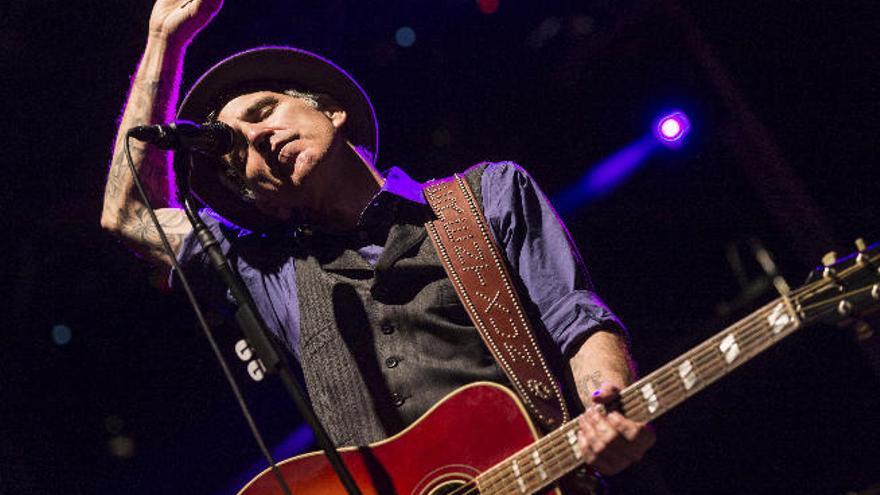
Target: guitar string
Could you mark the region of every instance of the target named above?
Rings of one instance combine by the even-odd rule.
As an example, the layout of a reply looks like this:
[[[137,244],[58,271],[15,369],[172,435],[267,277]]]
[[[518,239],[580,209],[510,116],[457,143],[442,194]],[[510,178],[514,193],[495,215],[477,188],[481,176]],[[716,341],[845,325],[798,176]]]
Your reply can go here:
[[[812,309],[823,304],[836,303],[854,295],[861,294],[861,293],[871,291],[873,288],[873,286],[867,286],[862,288],[842,293],[826,301],[824,301],[812,305],[804,306],[803,309],[805,311],[809,309]]]
[[[743,323],[752,323],[743,332],[740,339],[743,351],[742,352],[743,355],[749,354],[755,351],[759,350],[759,348],[752,348],[751,345],[753,344],[756,337],[761,337],[761,335],[751,331],[751,335],[747,336],[747,332],[754,330],[756,326],[764,327],[763,321],[760,321],[760,325],[756,325],[757,322],[741,322],[741,324],[736,326],[744,327]],[[698,361],[706,357],[706,351],[713,352],[715,352],[714,348],[710,351],[705,345],[703,349],[696,349],[691,353],[694,354],[693,359]],[[497,476],[493,476],[491,470],[482,474],[480,477],[484,479],[487,484],[496,484],[499,480]],[[546,458],[548,455],[552,456],[551,459],[544,462],[545,466],[553,468],[553,464],[557,464],[555,457],[555,452],[545,451],[543,453]],[[712,367],[715,369],[704,366],[698,366],[698,371],[701,371],[703,375],[708,371],[712,372],[729,367],[724,365]],[[553,449],[554,450],[568,451],[570,449],[570,445],[562,441],[558,447]],[[660,393],[670,394],[670,387],[665,384],[657,386],[660,390]],[[536,468],[530,468],[521,470],[521,476],[528,476],[532,471],[536,471]],[[540,449],[539,443],[534,444],[525,450],[530,450]],[[669,379],[675,379],[675,375],[670,377],[662,377],[665,379],[657,380],[655,384],[661,383],[661,380],[666,381]],[[766,310],[773,308],[779,302],[775,301],[772,303],[767,305]],[[640,404],[644,404],[644,400],[641,398],[636,396],[634,399],[639,401]],[[713,344],[712,340],[719,340],[715,338],[703,343]],[[526,460],[525,466],[531,466],[531,463]],[[502,477],[506,477],[508,478],[515,477],[511,474]],[[551,438],[551,434],[543,438],[547,439]],[[764,315],[760,315],[761,311],[759,311],[755,315],[766,316]],[[509,459],[507,462],[502,462],[501,465],[509,463]],[[631,408],[630,409],[638,411],[639,408]],[[694,393],[699,390],[694,390],[689,393]],[[631,404],[634,400],[629,400],[628,403]],[[729,330],[733,331],[733,325]],[[687,392],[682,395],[687,395]],[[512,456],[515,457],[519,454]],[[674,387],[677,389],[680,387]],[[555,440],[559,440],[557,437]]]
[[[554,438],[548,449],[537,443],[525,450],[538,450],[544,459],[545,474],[548,478],[540,477],[536,474],[538,470],[537,466],[533,467],[527,452],[512,456],[528,468],[520,470],[520,478],[530,485],[537,483],[531,490],[536,490],[548,484],[577,467],[578,460],[571,451],[571,445],[564,441],[561,433],[553,436],[549,435],[543,439]],[[507,488],[513,488],[516,477],[511,473],[502,472],[501,477],[490,470],[480,476],[483,480],[483,485],[490,490],[498,487],[498,483],[505,483]],[[754,326],[747,331],[753,331],[750,339],[742,339],[743,356],[761,350],[760,346],[752,347],[755,337],[761,337],[753,332]],[[689,391],[676,390],[674,400],[697,392],[702,388]],[[662,391],[671,396],[669,387],[665,386]],[[714,367],[716,371],[729,366],[722,365]],[[559,430],[565,430],[569,429],[566,424]],[[560,453],[564,453],[564,459],[560,459]],[[511,461],[501,463],[501,467]],[[469,486],[468,489],[467,493],[472,493]],[[505,490],[500,493],[506,493],[510,490]],[[455,493],[462,493],[458,489]],[[546,475],[547,471],[553,474]],[[708,369],[704,367],[703,373]],[[789,328],[793,331],[797,328]],[[526,459],[521,458],[525,455]]]
[[[553,442],[550,446],[550,450],[544,449],[537,443],[525,450],[538,450],[545,459],[543,463],[546,467],[562,474],[566,473],[577,466],[578,459],[574,458],[571,448],[571,444],[566,442],[561,433],[557,435],[554,432],[543,438],[548,439],[553,438]],[[481,475],[487,486],[495,486],[501,481],[507,481],[508,485],[512,485],[515,477],[512,473],[508,474],[506,471],[502,474],[500,480],[498,475],[493,475],[492,471],[488,471]],[[521,469],[520,476],[527,479],[530,485],[533,479],[538,482],[543,486],[542,480],[535,474],[537,467],[532,465],[531,461],[527,458],[523,464],[527,469]],[[561,464],[567,469],[560,471],[555,467]],[[565,459],[559,459],[559,453],[564,453]],[[664,391],[668,392],[668,387],[664,387],[662,392]],[[566,430],[567,426],[563,426],[560,430]],[[518,454],[512,457],[522,456],[524,454]],[[508,461],[501,464],[502,465],[511,463]]]
[[[752,345],[756,337],[760,337],[761,335],[754,332],[756,322],[751,322],[747,329],[744,330],[741,336],[741,340],[743,351],[743,355],[749,354],[758,350],[760,346],[757,348],[753,348]],[[543,453],[546,458],[548,455],[552,456],[550,460],[545,461],[544,465],[552,469],[556,463],[556,452],[549,452],[545,450]],[[489,484],[495,484],[499,481],[498,477],[488,471],[480,476]],[[719,367],[716,366],[714,371],[705,366],[700,366],[698,363],[698,369],[703,375],[708,371],[712,372],[728,367],[723,365]],[[708,349],[704,348],[700,352],[696,351],[692,354],[702,354],[693,356],[694,360],[699,361],[705,357],[706,352]],[[665,393],[670,395],[670,387],[665,384],[661,385],[658,385],[659,393]],[[521,470],[521,476],[525,477],[531,474],[531,472],[538,468],[530,468]],[[552,450],[557,450],[568,451],[571,445],[563,443],[558,448]],[[529,449],[534,450],[536,449],[540,451],[540,447],[537,443],[533,446],[530,446]],[[772,309],[775,305],[771,303],[764,309]],[[641,398],[635,397],[641,402],[639,403],[644,404],[644,402]],[[524,466],[531,466],[531,463],[527,461]],[[756,315],[764,316],[760,310]],[[654,384],[659,384],[661,380],[657,380]],[[763,320],[759,326],[764,327]],[[637,411],[638,413],[638,408],[629,408]],[[709,340],[710,344],[712,340],[718,340],[717,338]],[[513,475],[512,474],[505,476],[509,478]],[[747,336],[747,332],[751,332],[751,335]],[[742,327],[746,325],[741,324],[738,326]],[[543,438],[550,438],[550,434],[548,436]],[[690,393],[694,393],[698,390],[695,390]],[[669,378],[675,379],[675,377],[673,376]],[[681,396],[679,393],[677,398]],[[632,400],[628,402],[631,404]],[[680,387],[674,387],[677,389]],[[574,454],[568,454],[572,456]],[[731,326],[731,331],[733,331]]]
[[[784,304],[781,299],[775,299],[745,319],[740,321],[697,345],[692,350],[676,359],[677,360],[687,355],[692,360],[697,359],[701,360],[713,356],[723,336],[739,332],[739,340],[737,344],[742,348],[746,347],[756,337],[761,337],[761,332],[754,333],[755,329],[759,330],[764,326],[765,318],[780,304]],[[651,372],[636,383],[653,381],[657,384],[669,379],[676,379],[676,375],[668,376],[672,366],[668,365]],[[788,297],[792,298],[798,298],[814,288],[815,283],[792,292]],[[781,334],[770,340],[776,340],[787,335]],[[638,388],[628,387],[633,395]],[[703,367],[703,371],[714,371],[710,368]],[[796,328],[788,328],[786,332],[794,330]],[[819,282],[818,285],[828,285],[823,282]]]
[[[485,485],[489,486],[494,485],[506,478],[509,480],[504,480],[510,482],[510,478],[515,478],[511,471],[511,474],[504,473],[500,476],[492,472],[491,469],[480,475]],[[706,351],[714,352],[714,346],[711,348],[704,344],[711,344],[718,338],[712,338],[696,348],[692,352],[694,360],[701,360],[699,359],[705,357]],[[537,472],[537,467],[532,467],[532,463],[527,459],[526,459],[520,472],[520,477],[529,478],[537,478],[537,476],[530,476]],[[544,464],[552,469],[553,468],[552,464],[558,464],[555,462],[555,453],[553,452],[544,451],[543,453],[545,457],[549,455],[553,457],[549,461],[545,461]],[[515,457],[518,461],[522,461],[517,457],[523,455],[522,452],[515,454],[498,465],[503,466],[509,464]],[[660,389],[660,393],[668,393],[670,392],[668,384],[660,385],[658,384],[662,381],[658,380],[654,383],[658,385],[658,389]],[[540,442],[536,442],[536,443],[524,449],[524,451],[533,450],[540,450]],[[754,339],[754,337],[752,337],[743,342],[743,348],[748,347]],[[571,448],[569,444],[565,444],[554,450],[562,450],[567,451]],[[764,309],[767,310],[775,306],[779,302],[775,301],[767,305]],[[634,398],[642,404],[646,401],[637,396]],[[730,331],[733,331],[734,326],[738,326],[742,327],[744,322],[739,325],[735,325],[729,328]],[[709,368],[703,366],[701,372],[705,373]],[[458,490],[452,493],[471,493],[469,492],[461,492]],[[541,440],[551,438],[551,435],[546,436]],[[750,327],[754,328],[756,326],[753,321]],[[719,366],[718,369],[724,368],[726,366]],[[639,408],[629,408],[638,411]],[[756,315],[760,314],[763,311],[758,311]],[[753,349],[749,349],[745,352],[749,352]],[[761,326],[763,327],[763,321],[761,321]],[[703,346],[703,350],[699,348]],[[673,379],[676,377],[668,377]],[[634,401],[630,400],[630,404]],[[566,428],[564,426],[560,429]],[[650,374],[646,379],[651,376]]]
[[[626,389],[621,393],[624,410],[628,416],[633,416],[647,406],[646,400],[639,393],[644,386],[650,384],[655,392],[666,393],[672,388],[668,382],[672,381],[678,386],[681,382],[681,376],[675,372],[677,368],[676,363],[680,364],[690,359],[695,376],[713,378],[715,372],[730,367],[726,365],[716,366],[720,357],[718,345],[723,338],[723,332],[701,343],[692,350],[663,367],[656,370]],[[766,336],[762,335],[766,329],[765,316],[772,312],[772,307],[776,305],[772,303],[755,313],[756,318],[750,318],[751,321],[728,327],[727,335],[738,334],[737,344],[741,351],[752,352],[752,345],[756,339],[761,339],[765,342]],[[637,402],[643,407],[633,406],[633,402]]]
[[[718,346],[724,337],[716,336],[706,342],[705,346],[689,354],[687,358],[692,362],[692,370],[698,382],[693,389],[686,389],[676,366],[665,366],[638,382],[644,382],[642,386],[650,384],[654,390],[656,396],[662,396],[675,405],[679,399],[685,399],[701,390],[767,348],[799,328],[799,325],[788,325],[776,335],[768,338],[766,324],[763,321],[735,329],[731,328],[727,335],[737,334],[736,343],[740,353],[729,363],[722,361],[723,357]],[[647,419],[658,416],[657,412],[643,413],[650,405],[643,395],[639,395],[641,387],[631,389],[623,395],[622,403],[627,416],[636,417],[644,413]],[[667,405],[662,408],[668,409]]]
[[[743,356],[757,354],[764,350],[761,345],[767,344],[767,348],[797,330],[802,325],[788,326],[768,340],[766,334],[760,331],[763,323],[760,317],[766,316],[766,311],[777,302],[774,301],[755,313],[750,325],[734,325],[728,328],[729,334],[739,330],[737,342]],[[721,332],[698,346],[691,352],[693,361],[705,361],[711,357],[710,366],[698,365],[694,367],[696,371],[713,378],[720,371],[731,370],[749,360],[742,358],[728,364],[719,362],[716,352],[716,345],[720,342]],[[652,376],[657,377],[653,384],[662,384],[663,391],[668,392],[670,388],[665,384],[670,380],[679,383],[681,377],[673,372],[672,366],[664,366],[641,380],[646,382]],[[849,291],[830,299],[801,308],[802,311],[811,310],[824,305],[828,307],[848,297],[871,289],[871,287],[867,287]],[[793,297],[800,298],[809,291],[816,289],[820,290],[835,286],[834,282],[827,282],[823,280],[805,287],[791,294]],[[631,410],[641,412],[647,405],[645,401],[634,392],[638,389],[632,389],[627,393],[634,397],[629,403],[638,401],[639,405]],[[682,390],[685,397],[693,394],[710,384],[704,378],[696,390]],[[764,339],[757,347],[752,346],[757,339]],[[673,396],[676,400],[682,396]],[[631,411],[627,410],[628,414],[632,415]],[[723,374],[716,377],[720,378]]]
[[[659,412],[655,411],[647,416],[657,417],[726,374],[803,326],[799,320],[792,320],[798,325],[786,325],[776,334],[768,338],[763,318],[782,301],[778,299],[766,305],[744,321],[740,321],[728,328],[728,335],[739,331],[737,344],[740,348],[739,361],[727,363],[719,361],[715,349],[724,331],[702,343],[691,352],[693,362],[697,362],[695,369],[708,378],[701,380],[697,389],[685,389],[673,369],[667,366],[656,371],[665,373],[651,385],[657,384],[662,394],[671,404]],[[823,279],[798,289],[789,294],[790,299],[802,299],[805,294],[817,294],[821,291],[840,287],[834,279]],[[874,289],[870,286],[848,291],[837,296],[799,309],[803,312],[823,306],[827,307],[844,299]],[[638,405],[629,409],[641,414],[648,403],[643,397],[634,394],[623,399],[630,404],[638,400]],[[838,279],[849,276],[851,271],[860,271],[863,267],[853,266],[841,273]],[[568,451],[568,446],[560,441],[562,451]],[[698,362],[711,359],[709,367]],[[677,384],[670,387],[669,380]],[[660,373],[651,373],[657,377]]]
[[[556,461],[558,457],[554,451],[558,451],[555,440],[563,430],[571,428],[575,422],[571,421],[563,424],[560,428],[541,438],[527,448],[519,451],[481,474],[475,479],[467,483],[450,494],[461,495],[473,493],[472,489],[482,490],[498,488],[498,482],[506,482],[508,486],[512,486],[516,478],[513,474],[505,474],[506,469],[515,460],[518,466],[522,466],[520,477],[525,478],[524,482],[530,478],[535,478],[537,482],[539,474],[536,468],[531,467],[532,463],[529,453],[537,448],[545,458],[549,456],[549,460],[545,459],[543,464],[552,469],[560,463]],[[561,471],[555,470],[554,477],[557,473],[561,475],[568,471]],[[542,449],[542,444],[549,444],[550,449]],[[500,493],[510,493],[506,490]]]
[[[538,450],[545,459],[542,464],[547,468],[551,469],[563,475],[577,466],[577,463],[570,462],[575,455],[571,452],[571,446],[562,438],[562,434],[555,435],[558,431],[567,429],[568,423],[558,430],[542,438],[547,439],[553,438],[554,443],[551,443],[550,450],[545,449],[542,451],[539,441],[528,447],[525,451],[533,450]],[[505,481],[511,487],[516,477],[512,473],[503,472],[500,477],[490,470],[479,476],[483,479],[486,486],[495,486],[500,482]],[[521,468],[520,477],[527,479],[530,485],[533,479],[539,483],[539,487],[545,484],[536,474],[538,470],[536,466],[532,466],[532,463],[527,457],[522,464],[526,468]],[[748,332],[752,331],[750,338],[741,339],[743,349],[742,354],[745,355],[760,350],[760,346],[753,348],[752,345],[757,337],[761,337],[761,334],[755,334],[754,330],[756,325],[753,324],[743,332],[743,336]],[[514,457],[519,461],[523,461],[522,456],[528,454],[528,452],[515,454],[505,462],[500,463],[499,466],[503,466],[510,463]],[[698,369],[704,373],[708,371],[714,372],[723,369],[728,368],[728,366],[722,365],[720,366],[715,366],[713,370],[705,366]],[[672,396],[669,385],[658,386],[661,394],[666,394],[663,396]],[[686,399],[688,393],[696,393],[699,389],[691,391],[677,394],[672,398],[677,399],[684,395]],[[694,361],[706,357],[704,352],[710,349],[703,349],[702,355],[693,357]],[[570,469],[565,469],[561,471],[555,468],[561,464]],[[559,452],[564,452],[566,459],[559,459]],[[644,405],[645,401],[641,398],[637,396],[634,398]],[[631,408],[638,412],[639,408]],[[764,327],[763,323],[759,326]],[[674,375],[670,378],[675,379]],[[574,461],[578,461],[575,457]],[[453,493],[461,493],[457,491]],[[675,389],[680,388],[676,386]]]
[[[524,483],[532,485],[532,479],[540,484],[534,488],[530,488],[530,493],[542,486],[549,484],[570,471],[564,461],[560,461],[559,456],[560,449],[558,443],[549,439],[558,434],[566,428],[571,429],[574,422],[570,421],[550,434],[538,440],[528,448],[520,451],[467,483],[449,495],[459,495],[472,494],[474,489],[484,493],[510,493],[515,485],[516,478],[513,474],[496,473],[509,465],[515,459],[518,466],[523,466],[520,476]],[[537,449],[542,457],[542,464],[545,468],[546,478],[542,479],[537,468],[532,466],[532,460],[529,456],[529,452]],[[540,444],[549,443],[549,448],[541,449]],[[497,492],[499,483],[504,483],[501,487],[503,491]],[[561,464],[563,469],[557,469]],[[464,487],[467,491],[461,492]]]
[[[773,301],[760,310],[755,313],[753,317],[746,319],[758,321],[742,321],[727,328],[729,334],[741,329],[739,345],[741,354],[744,357],[754,353],[759,353],[764,350],[762,346],[767,343],[766,335],[761,335],[765,332],[757,332],[756,330],[767,330],[762,318],[768,315],[763,314],[780,304],[781,300],[778,299]],[[571,463],[558,459],[560,451],[565,452],[571,450],[571,445],[563,441],[559,441],[561,437],[560,431],[564,430],[573,422],[569,422],[564,425],[558,430],[544,437],[539,441],[498,464],[495,468],[501,468],[515,459],[518,461],[523,461],[522,456],[527,454],[527,450],[540,451],[541,447],[542,440],[546,440],[553,439],[549,450],[544,450],[542,453],[546,460],[541,464],[547,469],[559,471],[555,469],[560,464],[568,465]],[[716,335],[696,347],[691,351],[692,359],[697,361],[711,356],[713,363],[718,363],[717,355],[713,356],[709,354],[715,352],[714,346],[718,343],[720,335]],[[681,385],[670,387],[668,384],[658,385],[658,389],[662,389],[664,396],[677,400],[683,396],[684,398],[697,392],[707,385],[706,380],[700,381],[705,384],[696,389],[690,390],[683,389],[679,390]],[[512,474],[497,473],[492,472],[500,469],[489,469],[478,477],[483,479],[483,484],[487,487],[494,486],[503,481],[507,481],[510,484],[509,478],[517,478]],[[796,297],[804,294],[812,290],[818,291],[832,287],[836,284],[832,281],[828,281],[824,279],[792,292],[788,297]],[[707,371],[713,375],[720,371],[731,370],[730,363],[721,363],[720,365],[714,364],[711,366],[695,367],[697,371],[701,371],[705,375]],[[520,478],[535,478],[534,474],[538,471],[537,467],[528,467],[533,464],[526,458],[522,464],[527,467],[521,471]],[[672,380],[678,383],[677,376],[673,373],[667,373],[673,370],[665,370],[662,368],[656,371],[665,371],[667,374],[651,385],[658,384]],[[630,404],[638,400],[640,407],[636,407],[630,408],[634,411],[639,411],[647,406],[645,399],[634,395],[631,400],[623,399]],[[787,336],[788,333],[795,331],[798,327],[792,326],[785,330],[785,333],[781,333],[774,338],[769,340],[769,344],[772,345],[774,340],[778,340]],[[835,302],[848,296],[871,288],[865,288],[845,294],[842,294],[835,298],[830,302]],[[474,479],[474,483],[468,483],[459,488],[478,488]],[[811,309],[824,304],[829,304],[828,300],[821,303],[805,307]],[[751,347],[758,338],[763,340],[757,347]],[[466,493],[472,493],[470,490],[466,492],[462,492],[458,489],[453,494]],[[740,359],[734,367],[746,361],[745,359]],[[569,471],[568,469],[561,471],[562,476]],[[673,392],[670,388],[676,389],[677,394],[673,396]],[[657,372],[645,376],[645,380]],[[650,416],[659,416],[656,411]],[[660,414],[669,408],[664,406],[664,410]],[[553,433],[560,433],[555,436]],[[540,482],[544,480],[537,479]]]

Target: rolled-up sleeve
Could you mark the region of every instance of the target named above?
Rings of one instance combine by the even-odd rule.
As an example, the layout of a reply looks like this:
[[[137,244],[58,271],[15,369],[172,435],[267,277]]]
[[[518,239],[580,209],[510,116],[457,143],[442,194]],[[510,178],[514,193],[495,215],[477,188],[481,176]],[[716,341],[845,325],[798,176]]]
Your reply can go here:
[[[512,163],[497,163],[488,165],[483,174],[481,184],[484,213],[512,269],[519,277],[532,302],[537,306],[543,324],[564,355],[575,352],[578,345],[592,333],[600,329],[612,331],[626,336],[626,331],[620,321],[594,291],[582,259],[568,232],[543,193],[526,171]]]

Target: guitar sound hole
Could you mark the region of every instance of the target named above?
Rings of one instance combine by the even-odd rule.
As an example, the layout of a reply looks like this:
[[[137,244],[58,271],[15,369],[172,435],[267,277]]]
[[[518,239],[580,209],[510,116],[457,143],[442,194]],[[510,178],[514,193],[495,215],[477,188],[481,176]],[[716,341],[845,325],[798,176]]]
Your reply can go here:
[[[458,488],[462,487],[466,483],[459,481],[450,481],[442,484],[432,489],[429,493],[429,495],[449,495],[455,492]],[[473,493],[475,494],[480,492],[475,491],[468,493]]]

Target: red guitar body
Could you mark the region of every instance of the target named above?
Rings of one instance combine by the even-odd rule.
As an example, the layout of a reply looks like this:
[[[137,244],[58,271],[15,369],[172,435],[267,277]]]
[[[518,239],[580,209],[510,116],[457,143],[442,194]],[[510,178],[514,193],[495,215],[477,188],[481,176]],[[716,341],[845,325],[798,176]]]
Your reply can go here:
[[[456,488],[538,439],[537,431],[520,402],[507,388],[494,384],[482,382],[462,387],[439,402],[419,420],[397,435],[367,447],[340,449],[341,456],[364,495],[446,495],[458,492]],[[283,461],[277,465],[295,495],[329,495],[346,493],[331,466],[322,453],[310,453]],[[283,493],[274,475],[267,468],[240,491],[238,495],[262,495]],[[480,493],[472,489],[463,491],[469,494]]]

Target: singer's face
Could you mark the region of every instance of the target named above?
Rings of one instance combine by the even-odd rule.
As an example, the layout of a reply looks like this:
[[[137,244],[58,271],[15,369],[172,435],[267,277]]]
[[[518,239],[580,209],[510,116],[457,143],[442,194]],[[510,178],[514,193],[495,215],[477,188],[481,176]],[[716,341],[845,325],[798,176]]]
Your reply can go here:
[[[255,193],[257,207],[267,214],[284,219],[289,218],[291,210],[308,206],[311,197],[315,196],[314,187],[320,187],[320,164],[333,157],[344,142],[339,131],[346,118],[345,112],[337,108],[318,110],[308,100],[271,91],[261,91],[236,97],[226,104],[218,114],[218,119],[234,128],[242,139],[227,159],[243,176],[246,183]]]

